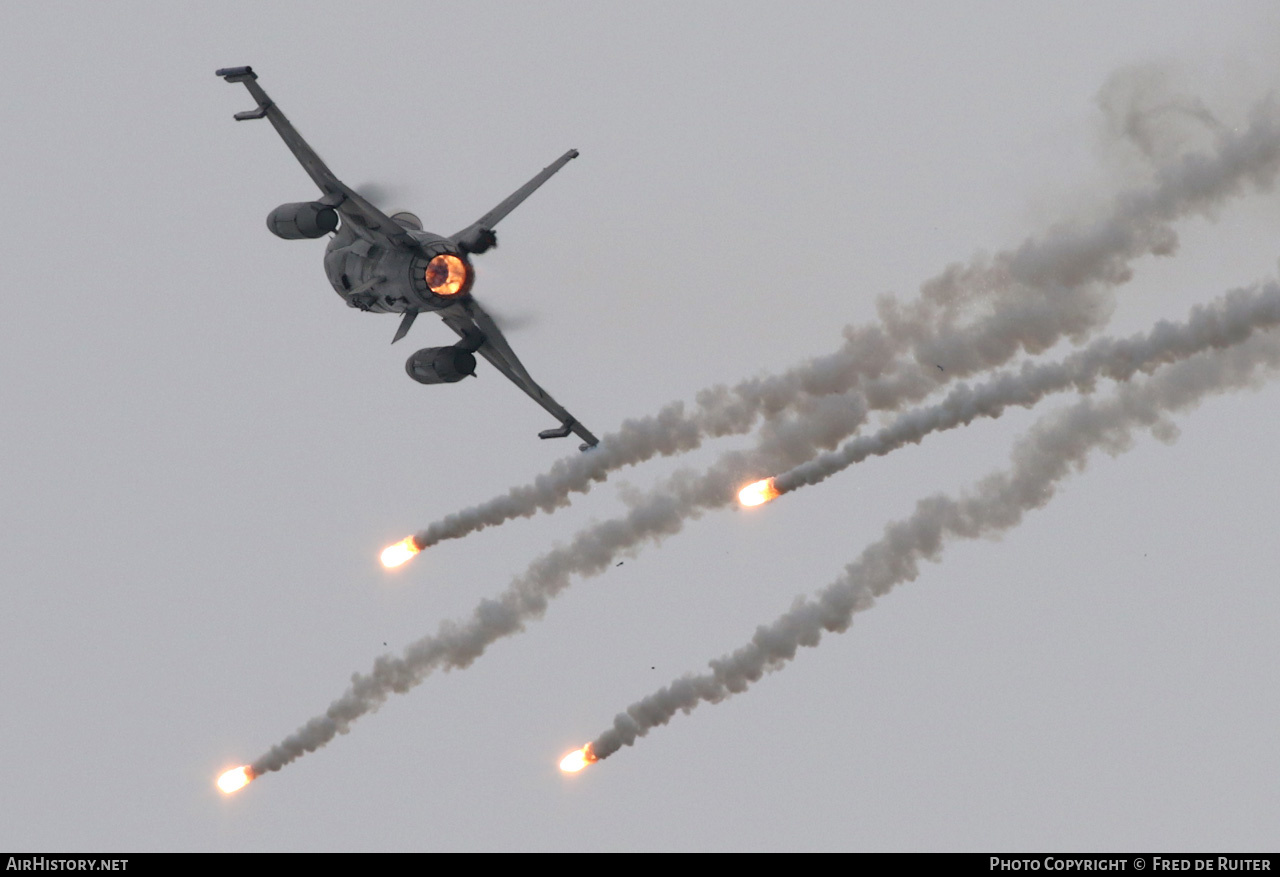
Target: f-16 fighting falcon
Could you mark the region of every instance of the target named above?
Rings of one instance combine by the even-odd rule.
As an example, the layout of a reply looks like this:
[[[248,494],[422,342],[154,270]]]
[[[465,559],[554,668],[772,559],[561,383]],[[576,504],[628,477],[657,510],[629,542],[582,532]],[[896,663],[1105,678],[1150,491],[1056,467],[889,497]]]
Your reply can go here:
[[[406,362],[406,372],[423,384],[452,383],[474,373],[476,351],[557,419],[561,426],[538,433],[541,438],[562,438],[574,433],[583,440],[582,450],[595,446],[599,441],[531,378],[494,322],[470,292],[474,277],[470,258],[496,246],[495,225],[579,153],[571,149],[470,226],[446,238],[424,231],[417,216],[402,212],[389,217],[354,190],[338,180],[258,84],[256,74],[247,66],[216,70],[227,82],[244,84],[257,103],[257,108],[235,114],[236,121],[267,118],[323,194],[317,201],[283,204],[267,216],[268,229],[283,239],[313,239],[332,234],[323,261],[330,284],[350,307],[377,313],[398,313],[404,315],[391,343],[403,338],[420,312],[436,312],[462,339],[454,346],[419,349]]]

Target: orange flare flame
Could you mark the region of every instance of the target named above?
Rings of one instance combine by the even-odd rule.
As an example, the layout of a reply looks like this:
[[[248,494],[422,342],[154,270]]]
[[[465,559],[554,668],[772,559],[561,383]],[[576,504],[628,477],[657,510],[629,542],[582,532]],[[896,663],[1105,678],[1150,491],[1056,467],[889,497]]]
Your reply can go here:
[[[590,742],[581,748],[570,753],[563,758],[559,765],[560,769],[567,773],[575,773],[598,760],[593,751]]]
[[[774,499],[780,495],[774,484],[774,478],[767,478],[748,485],[741,489],[738,494],[738,500],[743,506],[750,507],[758,506]]]
[[[218,787],[224,794],[230,794],[242,788],[253,780],[255,776],[250,766],[241,766],[224,772],[217,780]]]
[[[422,550],[416,543],[414,536],[410,536],[384,549],[381,555],[381,563],[388,568],[392,568],[400,566]]]

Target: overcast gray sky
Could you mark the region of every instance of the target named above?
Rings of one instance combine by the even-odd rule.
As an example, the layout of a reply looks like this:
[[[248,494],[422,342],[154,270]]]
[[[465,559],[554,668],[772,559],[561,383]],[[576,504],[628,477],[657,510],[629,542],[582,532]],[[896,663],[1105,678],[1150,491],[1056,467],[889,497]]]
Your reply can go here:
[[[1186,416],[1173,446],[1144,436],[1121,458],[1101,457],[1002,541],[961,542],[853,625],[740,696],[675,720],[575,778],[559,774],[558,757],[600,733],[626,705],[742,643],[800,596],[821,589],[924,494],[957,489],[1008,463],[1010,446],[1041,412],[1013,412],[867,463],[753,513],[721,511],[560,597],[543,620],[462,671],[439,675],[355,724],[350,734],[228,798],[212,786],[221,769],[251,761],[341,695],[351,676],[501,590],[537,554],[623,509],[616,485],[649,486],[677,464],[664,460],[618,474],[567,510],[436,546],[394,575],[375,562],[382,545],[533,478],[575,446],[536,440],[548,416],[483,363],[479,380],[425,388],[404,377],[403,358],[452,334],[430,317],[392,349],[396,319],[348,310],[323,279],[321,241],[281,242],[263,227],[272,207],[316,192],[269,124],[231,121],[251,100],[212,71],[245,63],[334,171],[446,235],[466,225],[571,146],[582,155],[502,223],[499,249],[477,258],[476,296],[518,326],[509,338],[534,376],[598,435],[715,383],[776,371],[839,346],[843,325],[873,320],[878,295],[910,297],[946,265],[1009,246],[1093,209],[1130,182],[1125,158],[1106,146],[1096,94],[1119,70],[1152,64],[1231,126],[1275,85],[1280,13],[1274,3],[518,4],[15,4],[3,30],[5,310],[0,318],[3,635],[0,639],[0,848],[38,850],[802,850],[1259,849],[1275,844],[1278,625],[1275,430],[1280,388],[1221,396]],[[1176,256],[1137,260],[1107,332],[1131,333],[1277,271],[1280,196],[1237,197],[1214,217],[1181,221]],[[699,465],[743,441],[726,440],[681,461]]]

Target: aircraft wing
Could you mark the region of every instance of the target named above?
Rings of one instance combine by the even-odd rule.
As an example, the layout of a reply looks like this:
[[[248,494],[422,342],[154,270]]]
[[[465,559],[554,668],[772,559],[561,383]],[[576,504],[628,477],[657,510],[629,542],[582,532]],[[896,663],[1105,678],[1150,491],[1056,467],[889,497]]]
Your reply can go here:
[[[416,249],[419,245],[404,229],[355,191],[340,181],[306,142],[256,81],[257,77],[250,66],[218,69],[215,73],[231,83],[242,82],[259,105],[255,109],[235,114],[234,118],[238,121],[267,118],[305,170],[324,194],[321,202],[335,209],[359,235],[386,245],[396,245]]]
[[[561,427],[540,432],[539,438],[560,438],[575,432],[584,442],[583,449],[597,445],[599,440],[575,419],[533,380],[511,348],[496,324],[475,299],[471,298],[461,302],[457,302],[438,312],[446,323],[469,345],[479,345],[473,348],[535,401],[560,421]]]
[[[468,252],[475,253],[483,253],[496,244],[494,229],[497,223],[569,162],[580,155],[576,149],[570,149],[553,163],[546,167],[525,184],[467,228],[450,236],[452,240]]]

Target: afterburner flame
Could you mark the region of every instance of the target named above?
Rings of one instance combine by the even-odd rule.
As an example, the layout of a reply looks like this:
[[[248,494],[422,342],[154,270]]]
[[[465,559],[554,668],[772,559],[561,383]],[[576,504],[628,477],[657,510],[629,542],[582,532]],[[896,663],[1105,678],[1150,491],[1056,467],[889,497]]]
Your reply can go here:
[[[780,495],[775,486],[773,478],[767,478],[748,485],[741,489],[738,495],[738,500],[743,506],[752,507],[760,505],[770,501]]]
[[[416,542],[414,537],[410,536],[384,549],[381,555],[381,563],[388,568],[392,568],[400,566],[421,551]]]
[[[222,793],[229,794],[239,790],[252,781],[255,776],[250,766],[242,766],[227,771],[218,778],[217,784]]]
[[[467,282],[468,270],[466,265],[459,257],[449,254],[443,254],[435,257],[430,261],[425,270],[425,282],[434,294],[447,297],[458,294]]]
[[[561,760],[559,766],[562,771],[569,773],[575,773],[598,760],[593,751],[590,742],[580,749],[570,753]]]

